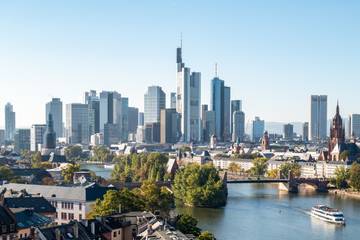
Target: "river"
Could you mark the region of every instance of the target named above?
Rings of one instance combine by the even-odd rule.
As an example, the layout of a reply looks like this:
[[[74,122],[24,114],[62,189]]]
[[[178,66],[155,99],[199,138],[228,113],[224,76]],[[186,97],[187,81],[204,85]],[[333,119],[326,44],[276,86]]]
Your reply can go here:
[[[346,198],[329,194],[320,194],[310,191],[302,191],[297,194],[279,193],[277,184],[228,184],[228,190],[229,194],[227,204],[224,208],[214,209],[182,207],[178,206],[176,210],[180,213],[187,213],[193,215],[199,222],[199,227],[214,233],[218,240],[234,240],[238,239],[251,240],[270,240],[274,239],[278,240],[297,240],[304,239],[308,240],[355,239],[360,239],[360,200]],[[346,226],[336,226],[311,217],[309,213],[312,206],[317,204],[324,204],[341,209],[344,213],[347,222]],[[109,176],[111,170],[102,168],[98,166],[87,166],[88,169],[95,171],[98,175]]]

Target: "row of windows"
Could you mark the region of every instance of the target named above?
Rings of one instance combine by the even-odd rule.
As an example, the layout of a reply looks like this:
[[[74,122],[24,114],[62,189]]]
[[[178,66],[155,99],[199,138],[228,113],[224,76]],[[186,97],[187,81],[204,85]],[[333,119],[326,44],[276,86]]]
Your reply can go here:
[[[61,202],[61,208],[64,209],[69,209],[73,210],[74,208],[74,203],[68,202]],[[50,202],[52,205],[53,206],[56,208],[58,208],[58,202],[56,201],[50,201]],[[79,209],[81,212],[82,208],[82,203],[79,203]]]
[[[72,213],[66,213],[62,212],[61,215],[61,220],[74,220],[74,214]],[[82,220],[82,214],[79,214],[78,219],[78,220]]]
[[[8,225],[2,225],[1,228],[1,234],[4,234],[10,232],[14,232],[15,230],[15,224],[10,224],[9,228]]]

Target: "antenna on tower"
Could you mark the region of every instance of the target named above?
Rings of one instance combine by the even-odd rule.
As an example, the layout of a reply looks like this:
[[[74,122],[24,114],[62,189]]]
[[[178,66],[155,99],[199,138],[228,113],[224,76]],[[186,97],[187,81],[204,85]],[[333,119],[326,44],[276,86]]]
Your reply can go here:
[[[180,48],[182,48],[182,31],[180,34]]]
[[[215,63],[215,77],[218,77],[218,65],[219,64]]]

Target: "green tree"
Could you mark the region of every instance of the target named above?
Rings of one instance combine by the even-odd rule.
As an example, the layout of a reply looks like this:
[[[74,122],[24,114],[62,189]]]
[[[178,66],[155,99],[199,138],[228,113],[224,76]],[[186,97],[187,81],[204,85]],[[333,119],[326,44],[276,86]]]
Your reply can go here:
[[[109,149],[103,146],[96,146],[92,149],[93,153],[93,157],[90,159],[93,161],[107,162],[111,162],[113,157]]]
[[[298,163],[292,162],[287,162],[285,163],[280,165],[279,171],[280,173],[280,177],[283,178],[288,178],[289,176],[289,174],[290,170],[294,178],[295,177],[300,177],[301,173],[301,167]]]
[[[267,171],[267,176],[270,178],[274,179],[278,178],[279,172],[279,170],[277,169],[272,169]]]
[[[339,156],[340,160],[344,160],[343,161],[347,160],[350,154],[351,153],[347,150],[345,150],[339,154],[341,155]]]
[[[350,184],[352,188],[358,191],[360,191],[360,164],[358,163],[353,163],[350,169]]]
[[[231,172],[235,173],[239,173],[241,170],[241,169],[240,165],[234,162],[231,162],[228,167],[228,170]]]
[[[5,166],[0,166],[0,180],[2,180],[11,181],[14,177],[14,175],[12,171],[9,167]]]
[[[191,206],[210,207],[218,207],[226,205],[227,195],[227,190],[226,186],[223,181],[220,177],[217,169],[213,165],[209,164],[203,165],[201,166],[197,164],[189,164],[184,168],[177,172],[174,182],[173,187],[173,191],[176,198],[180,200],[187,205]]]
[[[73,180],[74,172],[76,172],[80,170],[80,165],[78,164],[68,164],[65,169],[62,170],[62,176],[64,177],[64,181],[68,183],[72,182]]]
[[[82,147],[77,145],[72,145],[74,146],[68,146],[65,150],[65,154],[66,158],[70,161],[75,161],[81,158],[82,152]]]
[[[349,180],[350,174],[349,170],[342,166],[341,167],[337,167],[335,170],[335,175],[334,182],[336,187],[340,189],[345,188],[348,186],[347,181]]]
[[[197,227],[198,221],[190,215],[185,214],[183,215],[179,215],[175,225],[176,229],[177,229],[183,233],[186,234],[192,234],[195,236],[199,236],[201,233],[201,229]]]
[[[250,171],[253,176],[257,176],[258,177],[262,176],[266,173],[267,165],[267,159],[265,158],[256,158],[251,162],[253,163],[253,167],[251,167]]]
[[[202,232],[199,236],[198,239],[199,240],[214,240],[216,239],[213,234],[207,231]]]
[[[33,154],[31,158],[31,162],[32,168],[40,168],[40,166],[42,162],[41,153],[39,152],[37,152]]]

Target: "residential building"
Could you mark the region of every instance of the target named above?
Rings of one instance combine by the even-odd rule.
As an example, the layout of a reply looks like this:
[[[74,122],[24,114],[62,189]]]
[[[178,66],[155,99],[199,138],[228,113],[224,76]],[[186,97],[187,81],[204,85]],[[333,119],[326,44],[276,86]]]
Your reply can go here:
[[[310,134],[309,136],[311,141],[318,141],[326,139],[327,135],[327,96],[325,95],[312,95],[311,98],[311,109],[310,130]]]
[[[253,142],[260,142],[260,141],[262,137],[264,132],[265,124],[264,120],[262,120],[258,117],[255,117],[255,118],[252,123],[252,138]]]
[[[289,123],[290,124],[285,124],[283,127],[283,138],[286,140],[292,140],[294,135],[294,130],[293,132],[294,127],[293,125]]]
[[[160,143],[175,143],[179,140],[180,130],[179,126],[180,122],[179,114],[175,111],[177,110],[173,108],[174,109],[162,109],[160,115]]]
[[[17,235],[16,220],[15,216],[8,208],[1,205],[0,206],[0,227],[1,225],[0,232],[0,239],[5,240],[10,240],[17,239]]]
[[[72,103],[66,105],[66,121],[67,139],[70,144],[82,144],[87,145],[89,142],[90,135],[89,134],[89,113],[88,104]]]
[[[9,103],[8,102],[5,106],[5,140],[9,141],[13,141],[15,136],[16,123],[16,118],[15,113],[13,109],[13,105],[12,105]]]
[[[243,111],[238,110],[233,112],[232,120],[233,124],[232,131],[233,131],[232,136],[232,141],[235,142],[241,142],[244,140],[245,132],[245,115]]]
[[[30,129],[16,129],[15,137],[14,142],[14,150],[19,153],[20,153],[25,150],[30,150]]]
[[[165,109],[166,107],[166,97],[165,93],[160,86],[151,86],[149,87],[148,87],[147,91],[144,96],[144,124],[160,122],[160,113],[161,109]]]
[[[41,149],[41,147],[44,143],[45,138],[45,134],[47,126],[46,124],[33,124],[30,130],[30,151],[35,152],[40,151]]]
[[[54,130],[56,134],[57,137],[64,137],[63,128],[63,105],[61,100],[59,99],[61,98],[52,98],[52,100],[50,102],[46,103],[45,118],[45,122],[49,122],[48,121],[49,114],[51,114],[53,118],[54,124]]]

